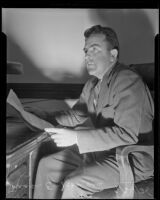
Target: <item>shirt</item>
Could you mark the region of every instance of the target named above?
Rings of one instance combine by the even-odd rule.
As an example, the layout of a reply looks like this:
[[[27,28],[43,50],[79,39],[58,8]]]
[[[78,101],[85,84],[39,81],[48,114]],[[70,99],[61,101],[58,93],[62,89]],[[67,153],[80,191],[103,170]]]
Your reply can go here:
[[[97,105],[100,89],[101,85],[101,80],[98,80],[96,85],[94,89],[94,102],[95,110]]]

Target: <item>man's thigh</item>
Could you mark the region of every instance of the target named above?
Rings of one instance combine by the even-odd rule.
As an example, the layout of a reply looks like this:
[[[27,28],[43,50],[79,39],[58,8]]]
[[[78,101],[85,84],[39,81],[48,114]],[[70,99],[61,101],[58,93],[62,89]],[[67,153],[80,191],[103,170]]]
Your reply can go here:
[[[102,159],[95,160],[92,162],[88,164],[89,163],[85,164],[84,162],[83,166],[79,166],[76,170],[72,172],[66,177],[64,185],[68,183],[72,183],[74,185],[74,189],[78,191],[72,191],[74,192],[85,197],[85,196],[90,195],[96,192],[102,191],[104,189],[110,188],[117,187],[119,183],[119,172],[116,160],[114,155],[108,155],[101,158]]]
[[[58,184],[61,182],[63,182],[63,180],[65,177],[66,176],[77,168],[83,163],[82,156],[83,155],[80,155],[76,146],[72,146],[56,153],[52,154],[42,158],[39,163],[39,167],[38,165],[36,180],[39,182],[42,182],[39,180],[44,179],[43,181],[49,182],[53,182]]]
[[[70,173],[75,170],[78,166],[82,165],[82,155],[80,155],[78,150],[76,146],[72,146],[54,154],[52,154],[48,156],[41,159],[38,168],[36,178],[34,194],[34,198],[56,198],[60,196],[59,192],[60,192],[63,182],[64,178]]]

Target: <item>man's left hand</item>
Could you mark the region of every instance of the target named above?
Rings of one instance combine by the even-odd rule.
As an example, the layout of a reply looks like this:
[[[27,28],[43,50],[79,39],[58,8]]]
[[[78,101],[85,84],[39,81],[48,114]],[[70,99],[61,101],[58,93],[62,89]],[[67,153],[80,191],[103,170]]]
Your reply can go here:
[[[45,128],[45,131],[49,133],[50,135],[51,133],[51,137],[57,145],[57,146],[61,147],[65,147],[70,146],[77,143],[77,133],[76,131],[72,129],[62,128]]]

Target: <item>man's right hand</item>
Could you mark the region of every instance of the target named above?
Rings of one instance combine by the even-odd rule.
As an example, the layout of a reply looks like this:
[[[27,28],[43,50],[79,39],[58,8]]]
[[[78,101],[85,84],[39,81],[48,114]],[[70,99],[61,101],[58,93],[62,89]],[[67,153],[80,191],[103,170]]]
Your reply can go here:
[[[47,113],[44,111],[38,108],[32,107],[24,107],[24,110],[35,115],[40,118],[46,120],[47,116]]]

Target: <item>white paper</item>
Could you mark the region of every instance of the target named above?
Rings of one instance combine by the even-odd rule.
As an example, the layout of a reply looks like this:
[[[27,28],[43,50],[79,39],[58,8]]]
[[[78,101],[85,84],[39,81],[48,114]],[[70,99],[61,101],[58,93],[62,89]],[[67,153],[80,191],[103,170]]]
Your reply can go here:
[[[7,99],[7,103],[8,103],[16,109],[20,114],[22,118],[26,124],[27,125],[32,129],[34,130],[36,129],[40,130],[44,130],[46,128],[50,128],[55,127],[52,124],[42,119],[41,119],[33,114],[28,112],[23,109],[23,106],[15,93],[12,89],[9,92]]]

